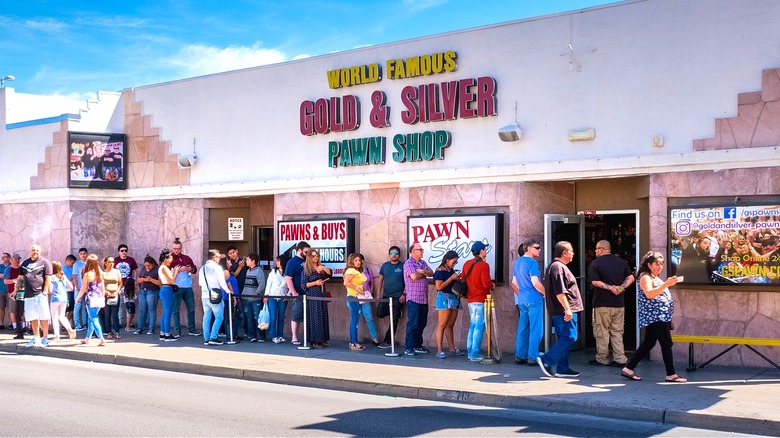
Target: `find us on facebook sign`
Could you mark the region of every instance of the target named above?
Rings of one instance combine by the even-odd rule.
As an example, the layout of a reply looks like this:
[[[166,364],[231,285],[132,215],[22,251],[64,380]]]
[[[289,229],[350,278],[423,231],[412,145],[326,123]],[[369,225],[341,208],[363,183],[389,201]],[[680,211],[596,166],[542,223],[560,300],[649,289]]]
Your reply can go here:
[[[685,237],[697,234],[704,231],[713,231],[719,234],[730,233],[736,233],[742,231],[761,231],[776,235],[780,234],[780,205],[757,205],[753,206],[729,206],[670,208],[670,221],[673,237]]]

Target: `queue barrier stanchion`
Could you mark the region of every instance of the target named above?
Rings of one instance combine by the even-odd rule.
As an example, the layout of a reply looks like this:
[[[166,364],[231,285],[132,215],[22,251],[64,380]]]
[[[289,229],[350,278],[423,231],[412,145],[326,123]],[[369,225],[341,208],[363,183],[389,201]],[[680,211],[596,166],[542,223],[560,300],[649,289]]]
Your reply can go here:
[[[487,295],[484,306],[485,320],[485,326],[487,338],[487,347],[488,357],[484,358],[480,363],[485,364],[496,364],[500,361],[493,356],[492,339],[492,316],[493,314],[492,309],[493,303],[491,295]]]
[[[303,328],[304,334],[303,332],[304,341],[303,345],[296,347],[300,350],[310,350],[311,348],[308,342],[307,318],[307,296],[303,295],[302,301],[303,309]]]
[[[391,352],[385,354],[386,357],[398,357],[400,354],[395,352],[394,331],[394,316],[393,299],[388,297],[389,303],[389,319],[391,339]]]
[[[234,296],[233,294],[229,294],[228,303],[229,316],[228,321],[229,339],[226,343],[229,345],[233,345],[237,343],[233,338],[233,328],[232,319],[233,321],[232,312]]]

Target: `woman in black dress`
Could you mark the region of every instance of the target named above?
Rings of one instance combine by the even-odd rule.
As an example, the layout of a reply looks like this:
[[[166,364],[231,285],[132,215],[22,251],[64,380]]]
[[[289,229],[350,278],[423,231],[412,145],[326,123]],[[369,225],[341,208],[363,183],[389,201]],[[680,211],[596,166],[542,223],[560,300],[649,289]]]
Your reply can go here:
[[[326,295],[324,285],[327,279],[331,277],[331,270],[320,264],[319,253],[313,249],[309,251],[304,264],[304,271],[301,277],[301,285],[305,290],[306,298],[307,336],[312,348],[320,348],[329,346],[328,342],[329,338],[329,326],[327,301],[308,299],[311,298],[324,298]]]

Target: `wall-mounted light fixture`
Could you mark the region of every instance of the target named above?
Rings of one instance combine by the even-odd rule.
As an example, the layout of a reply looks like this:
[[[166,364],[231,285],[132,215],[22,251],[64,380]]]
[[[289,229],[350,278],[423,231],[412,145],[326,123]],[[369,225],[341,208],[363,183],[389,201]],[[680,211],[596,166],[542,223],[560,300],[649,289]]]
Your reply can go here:
[[[589,141],[595,138],[596,133],[594,128],[587,128],[583,129],[573,129],[568,132],[568,139],[570,142],[581,141]]]
[[[0,79],[0,88],[4,88],[4,85],[5,81],[14,81],[16,76],[8,75],[1,78]]]
[[[194,155],[181,155],[181,153],[178,157],[178,168],[181,169],[188,169],[192,167],[196,162],[196,156]]]
[[[515,100],[515,107],[514,105],[515,115],[515,122],[512,124],[504,126],[498,129],[498,133],[500,140],[506,142],[514,142],[519,140],[522,136],[522,132],[517,121],[517,103]]]
[[[658,148],[663,147],[664,145],[664,137],[659,135],[652,137],[652,146]]]

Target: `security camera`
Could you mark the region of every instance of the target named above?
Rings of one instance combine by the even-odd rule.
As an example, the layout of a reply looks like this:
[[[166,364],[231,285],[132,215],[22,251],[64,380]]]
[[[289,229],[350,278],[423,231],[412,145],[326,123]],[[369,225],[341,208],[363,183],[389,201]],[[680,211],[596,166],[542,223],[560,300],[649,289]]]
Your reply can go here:
[[[188,169],[190,168],[196,163],[196,159],[195,155],[179,155],[178,158],[178,168],[181,169]]]

